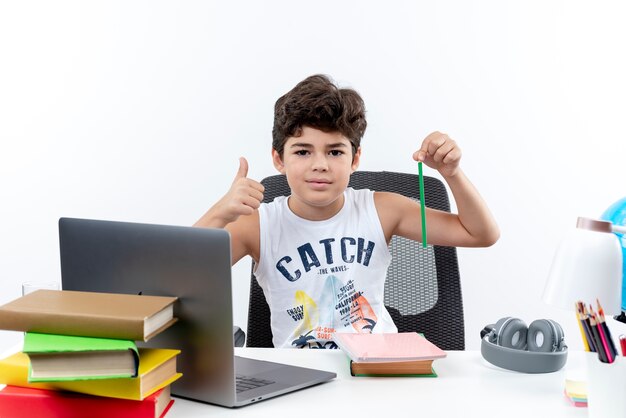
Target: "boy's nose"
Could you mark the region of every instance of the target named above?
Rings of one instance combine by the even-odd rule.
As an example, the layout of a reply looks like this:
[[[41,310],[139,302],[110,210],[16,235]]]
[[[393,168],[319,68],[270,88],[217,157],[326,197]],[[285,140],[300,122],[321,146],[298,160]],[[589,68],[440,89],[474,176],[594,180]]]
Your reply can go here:
[[[315,171],[327,171],[328,167],[327,160],[325,155],[317,155],[313,157],[312,169]]]

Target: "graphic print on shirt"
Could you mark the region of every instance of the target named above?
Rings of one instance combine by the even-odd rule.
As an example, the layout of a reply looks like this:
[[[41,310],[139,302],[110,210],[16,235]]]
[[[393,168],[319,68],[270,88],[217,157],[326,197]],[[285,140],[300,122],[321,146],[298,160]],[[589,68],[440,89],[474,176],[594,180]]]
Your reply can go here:
[[[322,292],[318,304],[303,291],[298,290],[295,295],[295,306],[286,311],[294,320],[300,321],[299,326],[295,329],[290,338],[292,346],[299,348],[338,348],[332,340],[334,332],[338,329],[353,327],[356,332],[372,332],[377,322],[376,314],[363,294],[355,289],[354,283],[351,279],[345,284],[333,274],[326,277]]]
[[[294,321],[298,321],[300,322],[290,338],[292,341],[292,345],[298,348],[302,348],[308,345],[308,341],[316,339],[310,335],[319,320],[319,310],[314,300],[303,291],[300,290],[295,293],[295,307],[286,311]]]

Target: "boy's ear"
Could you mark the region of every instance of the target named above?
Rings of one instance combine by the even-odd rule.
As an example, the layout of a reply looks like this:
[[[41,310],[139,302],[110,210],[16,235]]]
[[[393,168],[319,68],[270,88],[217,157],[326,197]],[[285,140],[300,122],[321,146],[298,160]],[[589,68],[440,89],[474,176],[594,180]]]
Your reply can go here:
[[[279,153],[274,149],[272,149],[272,157],[273,163],[275,167],[281,174],[285,174],[284,165],[281,158]]]
[[[352,164],[351,166],[352,172],[356,171],[359,165],[360,161],[361,151],[361,147],[359,147],[355,153],[353,157]]]

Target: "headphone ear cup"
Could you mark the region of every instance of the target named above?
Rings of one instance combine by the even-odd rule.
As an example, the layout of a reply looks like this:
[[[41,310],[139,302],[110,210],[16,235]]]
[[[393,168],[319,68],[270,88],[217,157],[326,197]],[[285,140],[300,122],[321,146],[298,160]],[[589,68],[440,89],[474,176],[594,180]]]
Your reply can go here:
[[[499,334],[503,324],[513,318],[510,317],[504,317],[500,319],[494,324],[490,325],[491,329],[489,333],[488,334],[488,341],[496,345],[499,345],[498,340]]]
[[[527,346],[529,351],[542,352],[551,352],[560,350],[563,344],[564,334],[561,325],[554,321],[547,319],[540,319],[532,322],[528,329]],[[541,334],[541,340],[539,337]]]
[[[526,348],[527,340],[527,335],[528,329],[525,323],[521,319],[509,317],[507,317],[500,320],[496,325],[497,340],[496,343],[501,346],[514,349],[523,350]]]

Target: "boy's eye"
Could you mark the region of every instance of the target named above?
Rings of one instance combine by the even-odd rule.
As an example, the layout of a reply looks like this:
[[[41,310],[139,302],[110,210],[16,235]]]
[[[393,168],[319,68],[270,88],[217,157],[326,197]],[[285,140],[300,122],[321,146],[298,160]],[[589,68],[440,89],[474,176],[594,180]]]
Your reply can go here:
[[[297,155],[304,156],[308,154],[309,153],[308,150],[306,150],[302,149],[304,150],[299,150],[295,151],[296,156]]]
[[[335,156],[340,156],[344,154],[344,152],[340,150],[332,150],[328,153],[330,153],[330,155]]]

